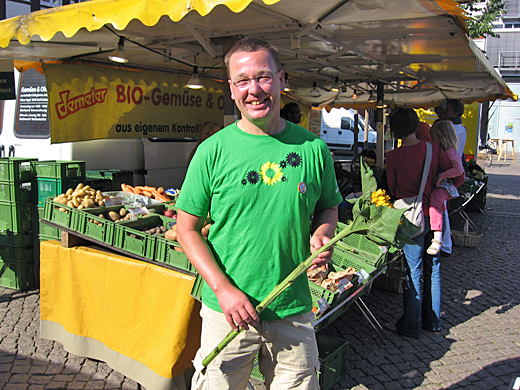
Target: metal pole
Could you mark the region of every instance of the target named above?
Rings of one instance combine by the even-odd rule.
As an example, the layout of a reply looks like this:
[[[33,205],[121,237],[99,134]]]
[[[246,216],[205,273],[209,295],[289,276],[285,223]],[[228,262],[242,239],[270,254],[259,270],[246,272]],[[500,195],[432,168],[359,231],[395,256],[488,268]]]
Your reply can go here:
[[[376,165],[382,168],[384,165],[384,107],[379,107],[381,108],[376,108],[377,146],[376,153],[377,151],[377,158]],[[384,102],[384,87],[382,83],[378,81],[377,86],[377,102]]]

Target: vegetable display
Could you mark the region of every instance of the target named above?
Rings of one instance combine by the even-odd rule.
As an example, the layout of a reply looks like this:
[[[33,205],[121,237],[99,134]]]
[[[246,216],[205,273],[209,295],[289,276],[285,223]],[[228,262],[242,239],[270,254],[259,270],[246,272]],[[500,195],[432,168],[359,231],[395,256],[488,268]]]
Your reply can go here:
[[[143,195],[161,202],[167,202],[171,200],[169,196],[166,193],[163,187],[141,186],[135,186],[135,187],[122,183],[121,186],[122,191],[125,192],[138,195]]]
[[[101,191],[93,189],[89,186],[79,182],[75,189],[71,188],[67,189],[67,191],[53,198],[54,202],[73,208],[80,210],[86,208],[100,207],[104,206],[104,198]],[[65,209],[61,210],[65,212]]]

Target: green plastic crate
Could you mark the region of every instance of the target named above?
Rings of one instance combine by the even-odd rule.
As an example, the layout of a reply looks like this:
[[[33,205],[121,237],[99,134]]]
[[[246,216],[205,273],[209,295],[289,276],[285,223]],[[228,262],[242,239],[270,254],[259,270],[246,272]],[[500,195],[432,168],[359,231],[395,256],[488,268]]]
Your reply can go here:
[[[354,257],[358,258],[367,264],[375,267],[379,267],[385,264],[388,251],[388,247],[381,246],[367,238],[364,234],[351,234],[341,240],[337,243],[335,247],[343,250],[343,251],[352,253]],[[336,235],[348,225],[338,222],[336,231]]]
[[[346,340],[317,333],[316,336],[319,354],[320,369],[318,373],[318,379],[320,390],[329,390],[342,378],[346,375],[346,369],[348,362],[348,356],[349,342]],[[262,381],[266,380],[259,370],[258,359],[258,354],[254,360],[251,377]]]
[[[53,201],[53,198],[46,198],[45,201],[44,211],[44,215],[43,219],[52,222],[57,225],[76,231],[77,231],[78,215],[78,210],[58,203]]]
[[[38,207],[43,207],[45,204],[45,199],[49,198],[49,197],[53,198],[66,192],[70,188],[75,189],[78,184],[83,182],[83,180],[77,178],[67,179],[45,178],[40,178],[40,177],[36,179],[36,184],[34,188],[33,195],[33,203]]]
[[[197,300],[201,302],[202,287],[204,282],[201,276],[197,272],[196,276],[190,295]]]
[[[0,286],[21,290],[33,287],[36,285],[35,270],[34,261],[32,257],[20,261],[0,260]]]
[[[47,237],[50,239],[60,239],[61,237],[61,230],[57,228],[51,226],[45,223],[41,222],[39,225],[39,237]]]
[[[17,233],[10,231],[0,231],[0,245],[11,246],[15,247],[26,246],[31,244],[33,240],[33,230],[29,230]]]
[[[317,284],[309,280],[309,286],[313,303],[313,306],[317,308],[319,306],[318,301],[323,297],[331,307],[333,307],[343,301],[350,296],[352,292],[356,289],[358,276],[355,274],[351,281],[352,286],[343,292],[338,292],[340,291],[333,292],[324,288]],[[343,271],[344,269],[329,263],[329,272],[336,272]]]
[[[371,283],[363,288],[362,289],[363,285],[358,285],[355,290],[354,288],[348,297],[349,301],[344,303],[345,299],[339,301],[333,305],[326,311],[322,314],[315,317],[315,321],[314,328],[316,332],[320,331],[335,321],[339,317],[348,310],[348,309],[356,300],[370,292]],[[357,294],[354,297],[352,296],[355,292]],[[338,308],[339,304],[341,306]]]
[[[160,215],[155,214],[133,221],[122,222],[115,225],[114,241],[113,246],[120,249],[133,253],[151,260],[155,260],[155,254],[157,239],[157,237],[148,234],[143,231],[159,225],[168,226],[168,223],[171,223],[171,219]]]
[[[318,373],[318,377],[319,385],[321,390],[329,390],[341,379],[346,375],[347,371],[348,358],[349,342],[346,340],[318,333],[316,335],[319,353],[320,369]]]
[[[99,178],[111,179],[112,187],[110,191],[120,191],[122,183],[133,186],[133,171],[122,170],[108,169],[106,170],[87,170],[86,173],[87,178],[94,178],[101,179]]]
[[[60,179],[71,178],[84,179],[86,171],[85,167],[86,163],[83,161],[72,161],[52,160],[47,161],[40,161],[32,162],[33,171],[36,177],[55,178]]]
[[[33,219],[32,218],[32,207],[31,203],[0,202],[0,231],[10,231],[18,233],[25,231],[32,230]]]
[[[112,190],[112,180],[110,179],[94,178],[87,178],[83,180],[83,181],[85,185],[89,185],[92,189],[99,190],[102,192],[108,192]]]
[[[378,270],[374,265],[367,263],[366,260],[355,253],[349,252],[343,250],[339,247],[335,246],[333,255],[330,261],[333,264],[341,268],[346,269],[349,267],[353,267],[357,272],[363,269],[370,275],[371,274]]]
[[[0,260],[7,261],[19,261],[28,258],[32,258],[34,254],[33,245],[19,247],[3,246],[0,245]]]
[[[115,225],[116,223],[108,219],[99,217],[100,214],[106,214],[111,211],[119,212],[119,210],[125,206],[120,205],[116,206],[106,207],[101,207],[78,210],[78,219],[77,228],[78,232],[86,236],[109,245],[113,245],[114,241]]]
[[[10,157],[8,158],[0,158],[0,181],[10,181],[25,182],[31,180],[32,173],[32,169],[31,162],[38,160],[34,158],[22,158]]]
[[[0,181],[0,201],[11,202],[17,202],[26,203],[31,202],[31,182],[7,181]]]
[[[172,266],[192,273],[196,273],[196,270],[183,252],[180,252],[174,249],[180,247],[179,243],[171,240],[168,240],[162,237],[158,237],[157,240],[156,249],[155,260],[168,264]]]

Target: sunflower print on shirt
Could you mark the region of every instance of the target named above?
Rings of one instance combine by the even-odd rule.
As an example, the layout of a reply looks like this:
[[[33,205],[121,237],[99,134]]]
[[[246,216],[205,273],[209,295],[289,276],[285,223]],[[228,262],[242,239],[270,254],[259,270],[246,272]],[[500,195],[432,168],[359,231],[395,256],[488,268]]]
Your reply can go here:
[[[252,184],[254,185],[259,184],[264,184],[271,186],[281,182],[287,182],[287,174],[291,168],[299,168],[302,164],[302,158],[298,153],[292,152],[287,154],[286,158],[278,163],[269,161],[263,163],[258,171],[254,170],[248,170],[241,182],[244,185]]]

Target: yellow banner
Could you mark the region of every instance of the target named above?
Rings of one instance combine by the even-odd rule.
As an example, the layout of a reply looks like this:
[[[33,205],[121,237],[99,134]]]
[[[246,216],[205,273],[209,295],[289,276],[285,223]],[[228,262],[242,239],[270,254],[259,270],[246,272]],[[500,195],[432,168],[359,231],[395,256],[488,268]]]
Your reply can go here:
[[[51,143],[58,143],[109,138],[196,137],[203,122],[211,120],[222,125],[223,119],[224,96],[222,90],[223,84],[212,79],[202,78],[204,89],[195,90],[184,87],[189,77],[154,71],[133,71],[85,65],[44,64],[49,101],[48,106],[51,130]]]

